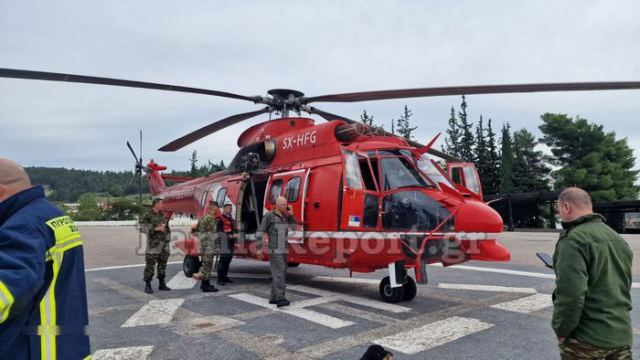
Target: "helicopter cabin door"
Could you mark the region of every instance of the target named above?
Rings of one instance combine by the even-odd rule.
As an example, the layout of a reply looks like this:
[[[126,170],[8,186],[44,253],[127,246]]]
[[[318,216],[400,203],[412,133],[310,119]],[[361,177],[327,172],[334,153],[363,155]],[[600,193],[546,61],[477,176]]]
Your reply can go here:
[[[276,200],[278,196],[283,196],[287,199],[288,203],[292,210],[295,217],[301,224],[297,226],[295,231],[289,231],[289,242],[302,243],[304,238],[304,233],[305,211],[304,206],[310,169],[301,169],[272,175],[268,183],[264,207],[266,212],[274,209]]]
[[[473,163],[449,163],[447,166],[450,179],[455,183],[462,186],[467,190],[477,197],[482,201],[483,195],[479,175],[475,166]]]
[[[343,149],[342,155],[343,159],[343,168],[342,191],[340,218],[340,229],[345,230],[352,230],[375,229],[378,227],[379,214],[379,196],[376,179],[375,170],[373,170],[369,160],[366,155],[346,149]]]

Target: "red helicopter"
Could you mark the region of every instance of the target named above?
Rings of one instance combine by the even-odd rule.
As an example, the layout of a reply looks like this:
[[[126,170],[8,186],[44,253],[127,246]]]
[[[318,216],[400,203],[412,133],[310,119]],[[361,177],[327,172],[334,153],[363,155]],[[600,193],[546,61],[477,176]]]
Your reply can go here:
[[[182,178],[163,175],[164,167],[151,160],[145,167],[127,142],[136,160],[136,173],[145,172],[152,194],[164,197],[164,210],[170,213],[184,213],[202,217],[210,200],[232,204],[240,235],[235,248],[235,256],[256,258],[256,230],[265,212],[272,210],[277,196],[285,196],[301,224],[289,237],[290,266],[305,264],[348,269],[353,272],[370,272],[387,268],[390,274],[380,282],[380,296],[384,301],[393,302],[414,299],[417,291],[416,283],[427,283],[426,264],[439,263],[448,266],[472,260],[489,261],[510,261],[510,252],[496,241],[503,228],[503,219],[483,201],[482,189],[475,166],[432,148],[438,136],[424,145],[309,106],[313,102],[351,102],[433,96],[529,92],[634,89],[640,88],[640,82],[565,83],[442,87],[352,93],[307,97],[300,91],[281,89],[270,90],[267,96],[246,96],[225,92],[164,84],[67,74],[0,68],[0,77],[97,84],[193,93],[238,99],[267,105],[261,110],[231,116],[194,131],[162,147],[159,151],[175,151],[210,134],[247,119],[263,114],[279,114],[280,118],[263,122],[246,129],[237,140],[239,151],[226,170],[201,178]],[[192,236],[175,244],[185,253],[184,272],[188,277],[199,269],[198,240]],[[312,118],[299,117],[302,112],[319,115],[327,121],[317,125]],[[447,160],[446,170],[431,157]],[[179,183],[167,187],[165,179]]]

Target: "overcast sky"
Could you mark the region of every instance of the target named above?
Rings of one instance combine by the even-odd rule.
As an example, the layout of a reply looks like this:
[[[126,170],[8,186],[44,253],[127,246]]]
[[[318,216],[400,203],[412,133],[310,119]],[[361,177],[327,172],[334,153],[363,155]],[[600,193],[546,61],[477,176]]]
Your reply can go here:
[[[264,95],[271,88],[294,88],[310,95],[357,91],[440,86],[540,82],[640,80],[640,1],[302,1],[18,1],[0,0],[0,67],[60,72],[158,82],[214,89],[249,95]],[[237,151],[236,140],[243,129],[265,120],[265,116],[243,122],[170,154],[154,150],[195,129],[232,114],[256,110],[262,106],[242,101],[201,95],[90,85],[0,79],[0,157],[12,158],[25,165],[128,171],[135,164],[124,143],[130,139],[137,149],[138,129],[144,130],[144,162],[151,158],[172,168],[186,169],[191,152],[197,150],[201,161],[229,161]],[[560,112],[584,117],[626,137],[634,150],[640,146],[640,91],[612,91],[468,96],[468,110],[472,120],[492,118],[496,128],[508,120],[514,129],[525,127],[539,135],[540,115],[545,112]],[[417,139],[424,142],[446,128],[450,106],[459,106],[459,96],[341,104],[317,103],[322,109],[356,119],[364,108],[389,130],[391,118],[399,116],[405,103],[413,111]]]

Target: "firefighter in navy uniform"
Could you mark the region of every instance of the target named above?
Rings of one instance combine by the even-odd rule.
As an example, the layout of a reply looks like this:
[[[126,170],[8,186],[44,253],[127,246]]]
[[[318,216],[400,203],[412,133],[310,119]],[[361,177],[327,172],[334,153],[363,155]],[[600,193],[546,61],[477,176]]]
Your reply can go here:
[[[228,276],[229,269],[233,256],[236,236],[236,223],[232,216],[232,203],[225,203],[223,207],[223,211],[216,219],[218,235],[218,238],[220,242],[220,259],[218,263],[217,271],[218,277],[216,282],[220,285],[234,282]]]
[[[88,359],[90,355],[90,344],[86,329],[88,325],[88,313],[82,242],[80,235],[72,220],[47,200],[42,186],[31,186],[29,178],[21,166],[12,161],[0,158],[0,353],[0,357],[20,360],[25,359]]]

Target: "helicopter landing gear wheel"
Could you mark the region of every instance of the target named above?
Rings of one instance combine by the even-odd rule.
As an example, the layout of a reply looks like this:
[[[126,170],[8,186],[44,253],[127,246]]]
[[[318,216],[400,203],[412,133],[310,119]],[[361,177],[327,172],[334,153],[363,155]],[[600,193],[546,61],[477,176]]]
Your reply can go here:
[[[390,279],[387,275],[387,277],[383,278],[380,284],[379,290],[381,298],[386,302],[392,303],[396,303],[403,300],[405,290],[404,286],[393,288],[391,286]]]
[[[406,301],[410,301],[414,299],[417,294],[417,287],[416,283],[412,277],[408,276],[407,277],[407,282],[401,287],[404,289],[403,300]]]
[[[186,277],[190,278],[195,273],[199,271],[201,265],[198,257],[194,256],[186,255],[183,261],[183,270]]]

